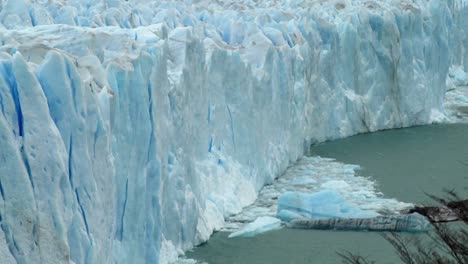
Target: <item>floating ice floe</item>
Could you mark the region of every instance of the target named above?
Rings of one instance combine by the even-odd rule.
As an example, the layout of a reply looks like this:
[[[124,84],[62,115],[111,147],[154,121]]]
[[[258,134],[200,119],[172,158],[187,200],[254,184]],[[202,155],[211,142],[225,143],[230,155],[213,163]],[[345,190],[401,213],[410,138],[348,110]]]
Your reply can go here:
[[[288,228],[301,229],[337,230],[346,231],[383,231],[406,232],[422,232],[430,230],[432,226],[428,220],[423,216],[417,213],[407,214],[380,214],[371,210],[364,210],[359,207],[347,201],[341,196],[339,192],[331,190],[323,190],[316,193],[288,192],[281,194],[278,199],[277,212],[277,218],[266,216],[259,217],[255,221],[248,224],[239,230],[230,234],[228,238],[239,237],[252,237],[262,233],[281,228],[283,220]]]
[[[417,213],[411,213],[413,214],[391,215],[385,215],[369,218],[337,218],[313,220],[311,219],[299,219],[293,220],[286,225],[290,228],[303,229],[337,230],[350,231],[382,231],[405,232],[422,232],[430,230],[432,227],[431,223],[423,216]]]
[[[296,192],[312,194],[327,190],[338,193],[346,202],[366,212],[383,212],[396,214],[400,211],[413,206],[411,204],[398,201],[394,199],[386,197],[378,190],[378,186],[372,179],[365,177],[359,175],[359,166],[351,164],[345,164],[329,158],[315,157],[304,157],[287,169],[285,173],[271,184],[266,186],[261,190],[255,203],[244,209],[241,213],[228,217],[227,222],[222,230],[233,232],[244,226],[246,222],[252,222],[259,217],[264,216],[277,217],[278,200],[281,195],[288,192]],[[286,219],[294,219],[300,217],[296,212],[290,211],[283,211],[282,216]]]
[[[281,228],[281,220],[277,218],[267,216],[263,216],[258,218],[253,222],[248,224],[238,231],[230,234],[228,238],[239,237],[252,237],[257,235],[263,233]]]

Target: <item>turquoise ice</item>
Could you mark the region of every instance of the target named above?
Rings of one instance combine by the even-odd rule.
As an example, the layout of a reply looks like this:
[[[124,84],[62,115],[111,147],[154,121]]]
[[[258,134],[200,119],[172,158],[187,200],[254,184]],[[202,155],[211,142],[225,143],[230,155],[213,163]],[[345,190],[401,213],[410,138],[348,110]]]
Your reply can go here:
[[[288,222],[297,219],[311,219],[315,220],[322,219],[351,218],[372,218],[380,215],[379,213],[369,210],[363,210],[358,207],[347,202],[338,192],[330,190],[325,190],[315,193],[287,192],[280,195],[278,199],[277,216],[282,220]]]

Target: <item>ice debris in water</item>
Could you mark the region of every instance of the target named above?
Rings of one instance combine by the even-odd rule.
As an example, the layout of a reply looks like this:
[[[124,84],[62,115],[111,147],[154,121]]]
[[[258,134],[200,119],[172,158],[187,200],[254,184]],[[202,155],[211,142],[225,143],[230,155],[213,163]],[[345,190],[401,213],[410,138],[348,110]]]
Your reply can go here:
[[[369,210],[363,210],[358,207],[347,202],[338,192],[330,190],[325,190],[312,194],[297,192],[287,192],[279,196],[278,203],[277,216],[282,220],[288,222],[297,219],[305,218],[306,219],[323,219],[346,218],[367,218],[379,216],[379,213]]]
[[[257,235],[263,233],[273,230],[280,229],[281,227],[281,220],[277,218],[266,216],[265,216],[257,218],[254,222],[248,224],[238,231],[230,234],[228,238],[239,237],[252,237]]]
[[[275,217],[277,213],[277,209],[278,197],[286,192],[316,193],[321,191],[328,190],[336,192],[347,202],[365,211],[396,213],[413,205],[405,203],[384,196],[378,189],[377,185],[373,180],[359,175],[360,166],[349,164],[344,164],[333,159],[318,157],[304,157],[288,168],[284,174],[270,185],[265,186],[260,192],[257,199],[254,204],[246,208],[239,214],[230,216],[227,223],[223,229],[226,231],[234,231],[243,226],[247,222],[251,222],[261,216],[270,216]],[[290,218],[296,218],[293,211],[283,212],[283,215],[290,214]]]

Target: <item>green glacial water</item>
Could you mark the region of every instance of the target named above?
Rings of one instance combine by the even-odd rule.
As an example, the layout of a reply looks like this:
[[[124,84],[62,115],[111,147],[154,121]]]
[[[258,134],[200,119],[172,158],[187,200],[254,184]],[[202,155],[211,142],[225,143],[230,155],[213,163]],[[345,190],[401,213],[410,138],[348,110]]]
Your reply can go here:
[[[394,197],[405,202],[420,203],[431,202],[426,193],[438,195],[443,195],[443,189],[453,189],[461,194],[468,192],[468,124],[457,124],[453,125],[436,125],[384,131],[376,133],[364,134],[344,139],[326,143],[312,147],[310,155],[319,155],[325,157],[332,157],[344,163],[359,164],[362,168],[361,175],[370,176],[378,182],[379,188],[387,197]]]
[[[309,155],[334,158],[341,162],[361,165],[360,175],[367,176],[377,181],[379,189],[388,197],[395,198],[401,201],[424,204],[433,203],[426,193],[442,195],[444,189],[453,189],[464,197],[468,196],[468,124],[457,124],[455,125],[435,125],[385,131],[359,135],[314,146],[311,149]],[[378,233],[368,232],[347,232],[281,229],[251,238],[228,238],[228,233],[222,232],[215,233],[208,242],[187,253],[187,257],[213,264],[296,264],[309,263],[328,264],[341,263],[341,259],[335,252],[348,251],[366,256],[378,263],[401,263],[394,250]],[[405,234],[405,236],[417,236],[424,238],[424,234]]]

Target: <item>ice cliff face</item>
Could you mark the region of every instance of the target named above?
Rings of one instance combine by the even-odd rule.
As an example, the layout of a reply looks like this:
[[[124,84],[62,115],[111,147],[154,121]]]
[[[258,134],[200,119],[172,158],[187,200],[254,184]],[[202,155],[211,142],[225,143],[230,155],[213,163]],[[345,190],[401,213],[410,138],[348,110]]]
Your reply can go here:
[[[468,72],[468,9],[466,1],[332,1],[325,3],[313,1],[201,1],[171,2],[149,1],[48,1],[2,0],[0,16],[0,114],[0,263],[167,263],[179,253],[208,238],[212,231],[223,226],[223,218],[253,202],[259,189],[280,174],[291,161],[295,161],[311,143],[382,129],[429,123],[441,117],[448,68],[454,63]]]

